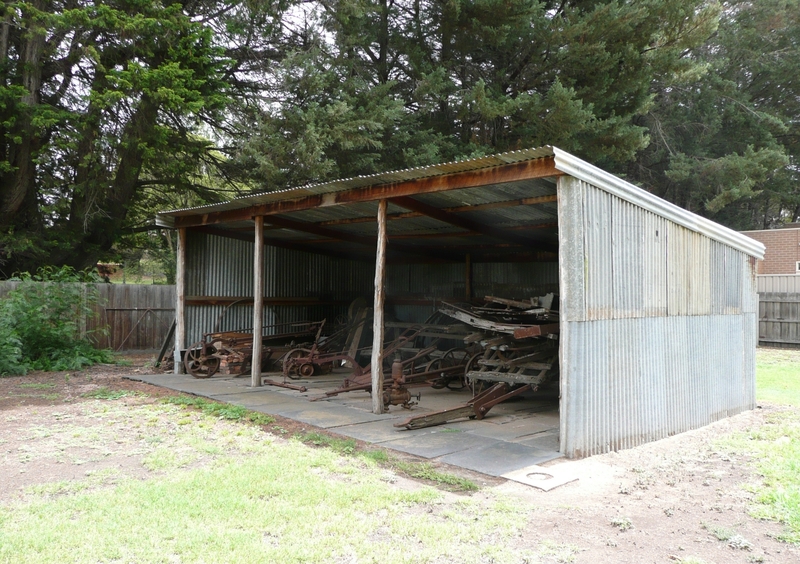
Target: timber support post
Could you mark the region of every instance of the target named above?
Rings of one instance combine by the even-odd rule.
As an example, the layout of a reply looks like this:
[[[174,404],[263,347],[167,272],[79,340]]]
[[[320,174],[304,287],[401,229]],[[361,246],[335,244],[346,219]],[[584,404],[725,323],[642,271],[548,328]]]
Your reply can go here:
[[[379,415],[384,412],[383,393],[383,366],[384,315],[385,285],[386,247],[387,239],[387,200],[383,199],[378,202],[378,213],[377,217],[378,231],[376,255],[376,264],[374,288],[373,321],[373,340],[371,360],[372,396],[372,412]]]
[[[261,387],[262,340],[264,301],[264,216],[255,216],[254,256],[254,274],[253,295],[254,299],[253,320],[253,334],[251,372],[251,387]]]
[[[176,287],[175,329],[174,352],[174,363],[173,374],[180,374],[185,373],[181,353],[185,346],[186,336],[185,301],[185,294],[186,286],[185,282],[186,262],[186,252],[187,232],[186,228],[179,228],[177,244]]]

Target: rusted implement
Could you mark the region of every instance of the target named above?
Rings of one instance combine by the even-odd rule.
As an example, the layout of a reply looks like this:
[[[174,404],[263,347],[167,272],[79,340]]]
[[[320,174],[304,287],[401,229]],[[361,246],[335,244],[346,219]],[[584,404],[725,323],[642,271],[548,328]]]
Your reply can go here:
[[[424,324],[395,324],[397,328],[405,328],[398,337],[384,345],[383,354],[384,358],[395,358],[402,370],[404,386],[429,386],[434,381],[439,381],[442,388],[452,380],[463,381],[463,366],[469,356],[464,349],[453,349],[446,351],[439,351],[437,345],[444,338],[460,337],[463,333],[451,333],[452,326],[441,328]],[[365,391],[372,392],[371,365],[355,369],[353,375],[345,379],[339,388],[326,392],[324,396],[312,399],[314,401],[353,391]],[[430,339],[423,348],[418,348],[414,345],[422,337]],[[394,385],[394,380],[384,382],[384,390],[390,390]]]
[[[203,339],[191,345],[184,354],[184,365],[187,372],[197,378],[207,378],[213,376],[224,363],[230,374],[235,375],[245,373],[249,368],[252,357],[252,333],[243,331],[228,331],[226,332],[214,332],[204,334]],[[323,322],[302,322],[272,325],[262,328],[268,333],[263,337],[262,352],[262,367],[275,355],[282,355],[299,345],[311,342]]]
[[[315,373],[330,372],[334,366],[347,362],[353,369],[354,376],[360,376],[363,371],[354,358],[344,351],[336,352],[326,352],[321,344],[320,338],[324,323],[318,329],[311,348],[297,348],[288,352],[282,359],[282,369],[284,378],[298,379],[312,377]],[[325,344],[330,347],[332,343],[338,343],[340,335],[349,334],[353,327],[347,326],[325,339]],[[349,346],[348,342],[343,342],[343,346]],[[357,322],[364,324],[364,318]]]
[[[465,364],[464,378],[473,391],[473,398],[463,405],[413,417],[394,426],[399,428],[416,429],[442,424],[448,421],[464,417],[482,419],[496,405],[528,391],[535,391],[558,371],[557,322],[557,313],[550,310],[554,297],[550,295],[543,298],[531,298],[529,302],[491,297],[486,298],[487,305],[483,307],[462,307],[451,304],[443,304],[439,311],[478,330],[465,338],[465,342],[475,345],[480,344],[481,351],[471,356]],[[498,304],[506,307],[500,308],[490,304]]]
[[[418,429],[443,424],[454,419],[467,417],[471,419],[483,419],[492,407],[500,403],[531,389],[536,389],[529,384],[515,387],[504,382],[495,384],[490,388],[473,397],[470,401],[461,406],[450,408],[427,414],[421,414],[410,418],[404,422],[394,424],[395,428]]]
[[[277,382],[273,380],[269,379],[262,379],[262,383],[273,386],[281,387],[298,391],[302,392],[306,392],[307,388],[304,386],[295,385],[284,382]]]

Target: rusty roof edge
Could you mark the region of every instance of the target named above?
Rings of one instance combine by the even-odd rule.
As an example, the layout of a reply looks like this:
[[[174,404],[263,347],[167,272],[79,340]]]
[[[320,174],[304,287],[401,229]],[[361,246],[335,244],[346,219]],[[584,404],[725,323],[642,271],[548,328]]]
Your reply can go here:
[[[589,183],[629,202],[694,231],[760,259],[764,259],[765,246],[758,241],[680,207],[654,195],[563,150],[553,147],[556,168],[569,175]]]
[[[554,156],[553,147],[545,146],[494,154],[476,158],[372,174],[295,187],[277,191],[253,193],[238,197],[226,202],[193,207],[161,211],[156,214],[156,221],[158,225],[186,212],[205,213],[250,207],[270,201],[287,199],[340,191],[346,189],[380,185],[401,181],[409,181],[512,164],[524,161]],[[174,227],[174,218],[172,223],[163,227]],[[397,178],[401,174],[405,178]]]

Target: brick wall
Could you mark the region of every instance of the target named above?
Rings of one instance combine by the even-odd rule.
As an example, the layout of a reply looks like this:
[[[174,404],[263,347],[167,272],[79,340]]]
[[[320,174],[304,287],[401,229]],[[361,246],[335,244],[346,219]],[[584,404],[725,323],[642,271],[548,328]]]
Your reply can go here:
[[[800,259],[800,229],[788,228],[786,229],[778,229],[754,231],[745,231],[744,234],[763,243],[766,247],[765,259],[758,263],[758,274],[798,274],[796,264]]]

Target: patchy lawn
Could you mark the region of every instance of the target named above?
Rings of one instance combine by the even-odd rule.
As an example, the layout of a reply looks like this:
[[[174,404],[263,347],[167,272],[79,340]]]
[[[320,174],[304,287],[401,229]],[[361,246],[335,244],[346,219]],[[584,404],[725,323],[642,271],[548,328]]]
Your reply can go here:
[[[123,379],[125,373],[149,370],[146,357],[133,357],[129,366],[96,367],[79,373],[33,374],[22,378],[0,378],[0,562],[512,562],[708,562],[799,562],[796,540],[796,465],[800,411],[793,395],[800,385],[796,353],[759,351],[759,397],[764,407],[682,435],[626,451],[575,461],[555,461],[550,465],[569,464],[581,478],[550,493],[390,452],[290,421],[199,400]]]

